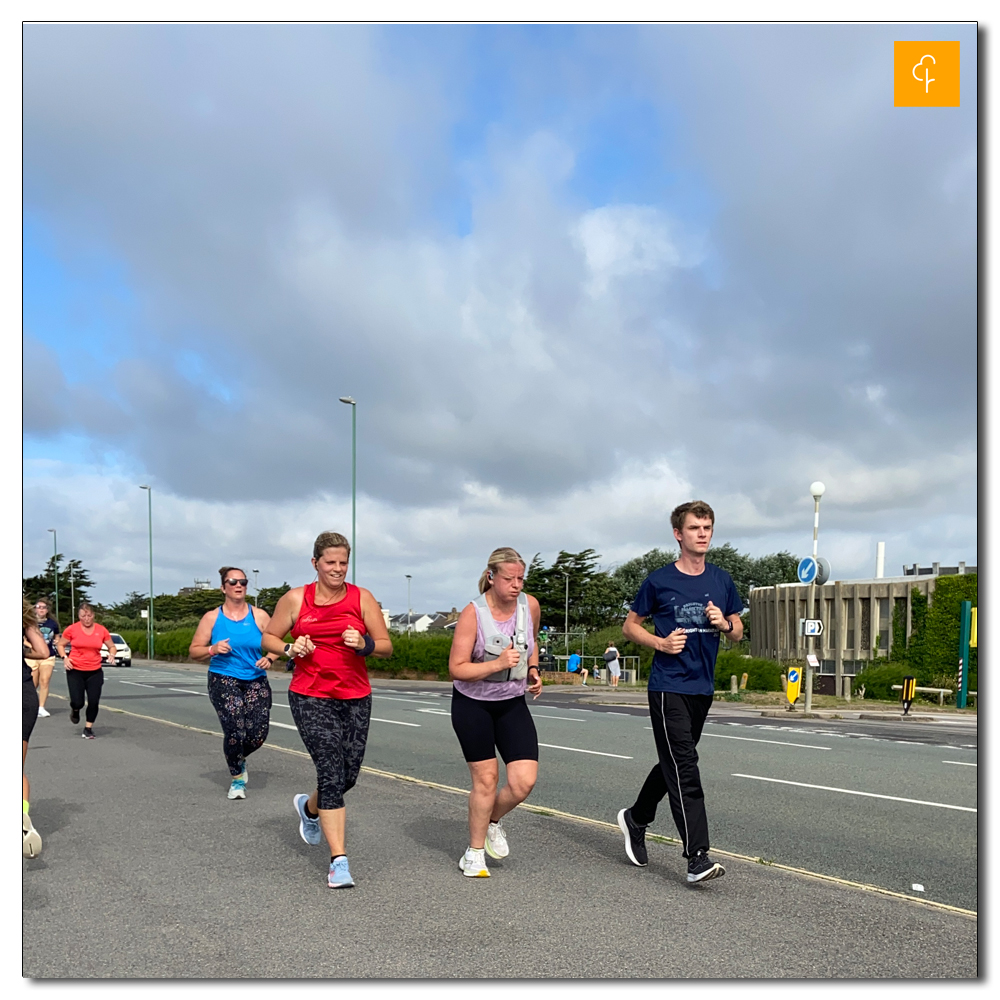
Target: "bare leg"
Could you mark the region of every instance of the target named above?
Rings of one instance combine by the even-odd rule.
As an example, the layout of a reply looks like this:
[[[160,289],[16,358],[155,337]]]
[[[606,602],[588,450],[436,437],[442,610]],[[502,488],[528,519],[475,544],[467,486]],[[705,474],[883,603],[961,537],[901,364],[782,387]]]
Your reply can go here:
[[[497,799],[498,763],[495,757],[488,760],[468,763],[473,785],[469,800],[469,815],[470,847],[476,850],[484,849],[487,830]]]
[[[37,674],[37,684],[36,684],[40,708],[44,708],[49,691],[50,681],[53,670],[52,664],[40,665]]]
[[[329,847],[332,858],[346,853],[346,806],[338,809],[318,809],[318,790],[314,790],[307,803],[307,808],[310,814],[318,814],[320,826]]]
[[[497,821],[526,799],[537,781],[538,762],[534,760],[518,760],[509,762],[506,769],[507,782],[496,795],[490,818],[491,823]],[[484,826],[483,834],[485,838],[486,831]]]
[[[28,742],[23,740],[22,743],[22,796],[24,801],[30,801],[30,785],[23,767],[28,749]]]

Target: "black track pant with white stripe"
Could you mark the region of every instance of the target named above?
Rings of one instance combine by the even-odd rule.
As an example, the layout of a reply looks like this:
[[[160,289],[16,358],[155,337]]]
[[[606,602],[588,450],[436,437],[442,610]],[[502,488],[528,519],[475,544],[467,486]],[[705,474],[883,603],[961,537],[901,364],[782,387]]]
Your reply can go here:
[[[659,761],[651,770],[630,812],[632,820],[639,825],[648,825],[655,817],[657,806],[664,796],[668,796],[672,814],[683,844],[685,858],[709,847],[708,827],[696,749],[713,697],[708,695],[690,695],[668,692],[648,691],[650,715]]]

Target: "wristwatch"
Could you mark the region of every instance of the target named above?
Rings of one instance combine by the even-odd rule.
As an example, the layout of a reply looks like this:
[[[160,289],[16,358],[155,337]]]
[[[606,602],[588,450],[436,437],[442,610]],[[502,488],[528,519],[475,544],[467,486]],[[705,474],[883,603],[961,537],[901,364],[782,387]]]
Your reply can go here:
[[[292,652],[293,644],[289,643],[286,643],[283,648],[284,656],[291,658],[292,656]]]
[[[719,631],[723,631],[727,633],[731,633],[733,631],[734,627],[734,622],[731,620],[729,620],[729,625],[728,629],[722,630]]]

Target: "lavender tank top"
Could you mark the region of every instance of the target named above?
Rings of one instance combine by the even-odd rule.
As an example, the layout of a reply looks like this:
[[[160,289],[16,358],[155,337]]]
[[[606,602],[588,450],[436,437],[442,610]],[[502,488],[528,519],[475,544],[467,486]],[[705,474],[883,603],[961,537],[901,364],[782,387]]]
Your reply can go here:
[[[527,677],[516,680],[498,682],[453,680],[454,686],[460,693],[474,699],[486,701],[499,701],[517,697],[523,695],[527,686]],[[477,613],[477,633],[471,657],[472,662],[484,662],[485,638],[482,629],[482,624]],[[516,608],[508,619],[502,621],[494,620],[495,628],[504,635],[514,637],[516,622]],[[530,659],[535,643],[533,622],[529,622],[527,633],[527,655]]]

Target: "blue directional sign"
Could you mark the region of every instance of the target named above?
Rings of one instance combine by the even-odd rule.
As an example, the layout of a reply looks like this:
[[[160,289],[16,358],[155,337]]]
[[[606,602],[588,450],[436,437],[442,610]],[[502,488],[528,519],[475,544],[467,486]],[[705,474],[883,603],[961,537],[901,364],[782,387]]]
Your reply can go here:
[[[818,569],[817,562],[813,557],[805,557],[799,563],[797,569],[797,576],[800,583],[807,584],[813,583],[816,577]]]

